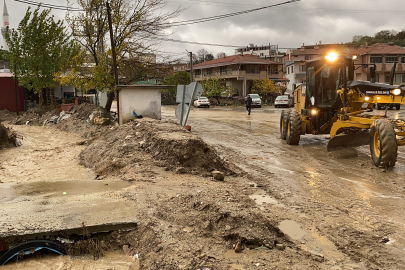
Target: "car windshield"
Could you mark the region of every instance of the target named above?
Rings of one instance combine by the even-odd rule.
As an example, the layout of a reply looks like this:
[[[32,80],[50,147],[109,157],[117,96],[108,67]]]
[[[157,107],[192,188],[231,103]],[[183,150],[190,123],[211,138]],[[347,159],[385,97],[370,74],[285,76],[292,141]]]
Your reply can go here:
[[[259,98],[261,97],[257,94],[250,94],[250,97],[253,98]]]
[[[287,96],[279,96],[275,99],[279,100],[284,99],[289,99],[289,97]]]
[[[207,100],[209,99],[205,97],[201,97],[198,99],[203,100]]]

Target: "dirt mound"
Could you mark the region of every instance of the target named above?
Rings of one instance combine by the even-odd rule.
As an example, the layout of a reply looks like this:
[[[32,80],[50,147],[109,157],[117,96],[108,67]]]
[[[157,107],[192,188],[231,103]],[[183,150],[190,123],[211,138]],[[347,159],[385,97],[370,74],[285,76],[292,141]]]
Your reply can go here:
[[[30,109],[27,111],[22,115],[17,117],[12,121],[11,120],[11,124],[18,125],[43,126],[41,125],[43,125],[45,121],[50,119],[54,116],[58,114],[57,109],[53,109],[45,107],[41,108],[34,108]]]
[[[140,172],[148,171],[150,165],[162,167],[166,167],[166,170],[174,170],[180,167],[184,167],[183,171],[196,174],[206,174],[214,170],[218,170],[227,173],[231,173],[231,171],[221,158],[219,157],[214,149],[206,144],[200,137],[189,132],[182,127],[172,122],[154,120],[152,119],[141,119],[110,130],[87,147],[80,155],[81,162],[87,167],[94,168],[98,174],[103,175],[119,170],[128,178],[137,178]]]
[[[15,115],[7,110],[5,108],[4,110],[0,110],[0,122],[5,121],[10,121],[14,119],[15,117]]]
[[[92,120],[94,116],[95,117],[107,118],[110,119],[110,123],[113,124],[113,119],[110,114],[103,108],[99,106],[87,103],[83,103],[78,106],[71,109],[71,116],[60,123],[56,126],[61,130],[77,134],[84,138],[90,139],[98,136],[105,131],[110,129],[111,126],[107,125],[94,125]]]
[[[5,148],[16,147],[21,145],[21,142],[19,138],[18,137],[16,132],[9,128],[4,126],[5,125],[0,124],[0,149]]]

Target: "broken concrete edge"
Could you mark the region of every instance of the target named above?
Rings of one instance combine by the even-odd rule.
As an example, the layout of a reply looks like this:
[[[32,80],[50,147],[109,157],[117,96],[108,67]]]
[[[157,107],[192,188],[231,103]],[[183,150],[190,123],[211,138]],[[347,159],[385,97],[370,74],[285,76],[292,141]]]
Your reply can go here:
[[[121,222],[119,223],[108,223],[99,225],[83,226],[68,229],[64,229],[55,231],[47,231],[39,232],[31,234],[0,234],[0,253],[6,250],[10,247],[17,245],[23,242],[40,239],[70,239],[84,236],[93,235],[101,233],[106,233],[114,231],[129,231],[134,230],[138,228],[138,222]]]

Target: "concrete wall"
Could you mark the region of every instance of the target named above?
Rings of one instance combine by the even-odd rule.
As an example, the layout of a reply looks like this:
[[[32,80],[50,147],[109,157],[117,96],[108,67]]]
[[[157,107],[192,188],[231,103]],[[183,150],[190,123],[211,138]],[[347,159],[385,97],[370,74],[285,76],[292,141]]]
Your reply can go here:
[[[137,115],[139,115],[155,119],[161,119],[161,90],[167,88],[167,86],[153,85],[128,85],[122,86],[120,85],[116,87],[118,91],[119,107],[119,124],[121,125],[126,123],[135,118],[133,114],[134,110]]]

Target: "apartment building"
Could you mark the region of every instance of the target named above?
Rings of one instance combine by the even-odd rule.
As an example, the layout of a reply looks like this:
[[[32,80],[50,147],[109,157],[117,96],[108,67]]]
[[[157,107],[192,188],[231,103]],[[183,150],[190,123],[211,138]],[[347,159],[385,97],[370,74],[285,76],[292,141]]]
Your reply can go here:
[[[386,83],[390,83],[390,73],[394,63],[397,63],[396,74],[395,73],[394,83],[399,84],[405,84],[405,48],[388,43],[379,43],[370,46],[366,46],[358,49],[352,52],[353,55],[357,55],[357,59],[355,63],[358,64],[357,68],[355,71],[355,80],[370,81],[370,73],[369,66],[365,65],[362,66],[361,64],[365,64],[376,63],[376,82]]]
[[[225,80],[225,83],[235,89],[235,94],[246,96],[250,91],[253,80],[268,78],[279,83],[284,83],[288,80],[284,78],[283,67],[283,63],[267,60],[256,55],[244,54],[242,55],[235,55],[216,59],[206,62],[198,64],[193,67],[193,75],[195,81],[201,81],[206,78],[214,77],[218,77]]]
[[[343,54],[351,55],[355,49],[353,44],[328,44],[304,45],[300,48],[287,50],[285,57],[284,55],[285,71],[285,77],[289,80],[289,84],[287,88],[289,92],[294,91],[294,86],[306,81],[306,75],[305,62],[309,60],[317,59],[326,55],[332,51]]]

